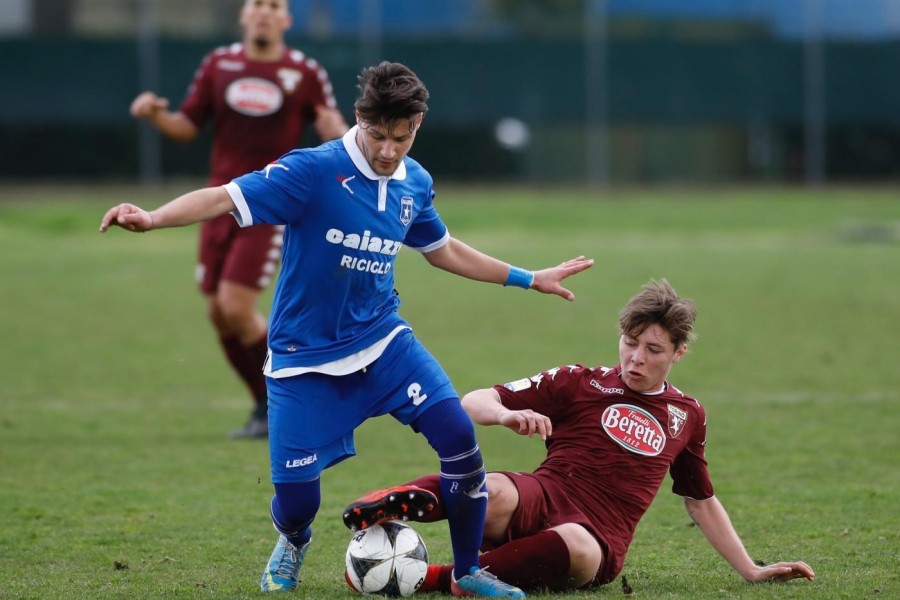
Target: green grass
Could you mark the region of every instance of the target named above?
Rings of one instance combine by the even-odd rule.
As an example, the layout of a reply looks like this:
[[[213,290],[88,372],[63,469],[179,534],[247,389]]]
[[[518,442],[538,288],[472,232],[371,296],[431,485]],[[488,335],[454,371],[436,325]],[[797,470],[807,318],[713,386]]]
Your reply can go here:
[[[699,305],[698,340],[671,380],[703,401],[709,417],[708,457],[716,489],[753,557],[763,560],[804,559],[816,569],[817,580],[776,585],[746,585],[707,545],[666,483],[639,528],[623,571],[637,598],[900,598],[900,408],[900,203],[895,190],[855,189],[616,190],[439,188],[438,209],[457,237],[515,264],[538,269],[582,253],[598,260],[594,268],[570,281],[576,302],[461,280],[429,267],[416,253],[400,255],[396,277],[405,315],[463,392],[568,363],[615,364],[617,310],[647,279],[665,277]],[[64,188],[3,188],[0,209],[0,598],[260,598],[256,582],[275,539],[268,516],[270,489],[266,444],[228,442],[225,433],[243,421],[251,404],[224,362],[193,282],[195,228],[140,234],[95,232],[101,215],[114,202],[133,201],[151,207],[189,188],[185,186],[148,191],[130,187],[74,187]],[[424,440],[385,418],[366,423],[357,433],[358,456],[325,473],[322,505],[298,598],[354,598],[343,582],[343,553],[349,537],[340,522],[340,509],[362,492],[436,470],[435,458]],[[540,443],[494,429],[478,429],[489,468],[530,469],[542,458]],[[436,562],[451,557],[445,523],[418,525]],[[622,597],[621,581],[574,597]]]

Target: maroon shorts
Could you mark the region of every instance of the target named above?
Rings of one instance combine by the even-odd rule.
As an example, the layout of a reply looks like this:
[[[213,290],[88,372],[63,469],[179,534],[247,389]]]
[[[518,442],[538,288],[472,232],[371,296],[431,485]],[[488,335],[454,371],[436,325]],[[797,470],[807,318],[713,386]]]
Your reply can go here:
[[[241,228],[230,214],[226,214],[201,224],[199,254],[196,277],[200,289],[205,295],[215,294],[221,281],[228,281],[259,290],[266,288],[274,277],[281,258],[283,227],[264,224]]]
[[[511,479],[519,493],[519,504],[511,519],[507,532],[508,541],[534,535],[541,531],[567,523],[575,523],[581,525],[596,538],[602,549],[603,555],[600,568],[592,581],[583,587],[594,587],[609,583],[615,579],[618,574],[619,557],[613,555],[608,546],[592,523],[557,484],[529,473],[498,471]]]

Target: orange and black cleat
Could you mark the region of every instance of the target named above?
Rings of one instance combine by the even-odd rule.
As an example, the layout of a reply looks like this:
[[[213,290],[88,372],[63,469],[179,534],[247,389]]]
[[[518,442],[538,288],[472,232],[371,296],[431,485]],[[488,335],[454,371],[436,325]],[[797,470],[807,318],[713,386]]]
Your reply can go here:
[[[403,485],[370,492],[349,505],[344,509],[343,518],[344,524],[352,531],[363,529],[375,524],[391,520],[407,521],[420,519],[432,511],[439,504],[436,496],[428,490],[413,485]]]

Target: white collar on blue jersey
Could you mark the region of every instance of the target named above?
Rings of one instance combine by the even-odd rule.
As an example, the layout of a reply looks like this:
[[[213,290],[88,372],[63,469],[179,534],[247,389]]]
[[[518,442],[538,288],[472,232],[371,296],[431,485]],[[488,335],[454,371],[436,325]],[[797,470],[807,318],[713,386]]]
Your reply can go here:
[[[358,126],[354,124],[344,135],[342,139],[343,144],[355,166],[370,180],[377,180],[381,178],[370,166],[356,142],[356,135],[358,130]],[[389,179],[402,180],[406,179],[407,172],[405,164],[402,160],[398,167]]]

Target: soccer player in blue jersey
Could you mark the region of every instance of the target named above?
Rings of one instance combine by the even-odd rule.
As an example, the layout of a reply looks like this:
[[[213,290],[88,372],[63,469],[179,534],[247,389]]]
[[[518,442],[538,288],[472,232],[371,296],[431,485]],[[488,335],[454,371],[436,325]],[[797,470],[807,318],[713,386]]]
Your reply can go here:
[[[226,185],[192,191],[150,212],[128,203],[112,207],[102,218],[100,232],[114,225],[136,232],[193,224],[230,212],[242,227],[263,223],[285,225],[282,267],[274,294],[265,371],[268,389],[271,471],[275,490],[270,511],[279,539],[261,579],[262,590],[292,590],[299,583],[300,567],[311,542],[313,521],[320,504],[321,471],[355,454],[353,431],[368,418],[388,414],[424,435],[439,457],[442,496],[448,518],[454,562],[453,591],[456,595],[520,598],[525,594],[479,568],[478,559],[486,511],[485,469],[472,425],[445,371],[412,333],[409,324],[399,315],[393,273],[397,253],[404,245],[422,254],[431,265],[473,280],[531,289],[573,300],[574,296],[561,281],[592,266],[594,260],[578,257],[534,273],[490,257],[452,237],[433,205],[433,179],[423,167],[407,156],[427,110],[428,91],[418,77],[403,64],[385,62],[361,71],[355,108],[356,125],[341,138],[312,149],[296,149],[258,171],[241,176]],[[403,501],[414,510],[429,498],[412,491]]]

